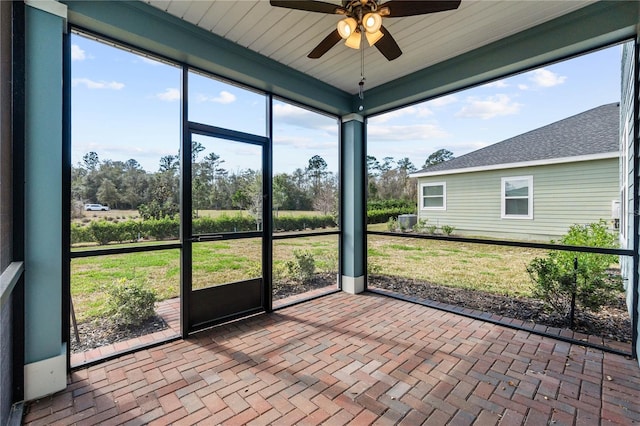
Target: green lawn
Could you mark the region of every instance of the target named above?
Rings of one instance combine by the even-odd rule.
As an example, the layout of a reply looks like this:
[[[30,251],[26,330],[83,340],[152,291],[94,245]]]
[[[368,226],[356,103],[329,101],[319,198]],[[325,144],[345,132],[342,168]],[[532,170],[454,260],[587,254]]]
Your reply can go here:
[[[176,249],[171,250],[112,255],[73,259],[71,265],[71,292],[77,319],[81,322],[104,313],[108,287],[120,279],[140,282],[155,290],[160,300],[178,296],[180,281],[180,252]],[[194,289],[261,276],[261,250],[259,238],[199,243],[193,245],[193,285]],[[286,261],[294,259],[293,250],[307,250],[313,254],[317,272],[337,272],[338,235],[279,240],[274,242],[274,280],[286,273]]]
[[[454,287],[474,288],[497,293],[521,296],[531,296],[531,283],[526,271],[526,266],[535,256],[544,256],[546,251],[530,249],[368,235],[368,256],[369,272],[373,273],[412,278]],[[161,300],[179,295],[180,275],[179,250],[114,255],[73,259],[72,264],[72,296],[79,322],[103,314],[107,287],[121,278],[142,282],[155,290]],[[259,276],[261,255],[259,239],[244,239],[193,244],[193,277],[194,289]],[[338,253],[337,248],[338,236],[306,237],[274,241],[274,280],[287,274],[286,262],[294,258],[293,250],[304,250],[312,252],[318,272],[337,272]]]

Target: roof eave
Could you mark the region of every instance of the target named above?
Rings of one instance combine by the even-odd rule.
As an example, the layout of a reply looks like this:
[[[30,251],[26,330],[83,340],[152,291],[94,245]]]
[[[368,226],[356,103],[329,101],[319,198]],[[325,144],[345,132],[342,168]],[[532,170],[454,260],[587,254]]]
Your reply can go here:
[[[433,172],[423,171],[410,174],[411,178],[438,176],[486,171],[509,169],[540,166],[571,163],[575,162],[592,161],[615,158],[619,158],[619,151],[611,152],[557,158],[536,160],[522,162],[508,163],[480,166],[434,171]]]

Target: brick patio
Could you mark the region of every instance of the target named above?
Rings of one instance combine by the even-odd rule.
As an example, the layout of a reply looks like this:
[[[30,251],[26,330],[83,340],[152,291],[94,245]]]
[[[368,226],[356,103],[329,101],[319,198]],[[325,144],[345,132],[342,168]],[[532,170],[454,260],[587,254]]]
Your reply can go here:
[[[192,338],[145,350],[70,374],[68,389],[27,405],[25,424],[185,424],[408,424],[544,425],[549,423],[574,425],[629,424],[640,422],[640,371],[635,360],[507,328],[371,293],[356,296],[338,293],[268,314],[257,316],[196,334]]]

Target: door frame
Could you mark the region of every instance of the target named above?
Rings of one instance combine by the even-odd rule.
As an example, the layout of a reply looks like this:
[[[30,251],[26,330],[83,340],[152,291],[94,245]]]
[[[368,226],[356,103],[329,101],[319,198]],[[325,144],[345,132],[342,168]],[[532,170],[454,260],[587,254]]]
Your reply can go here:
[[[181,274],[180,278],[181,332],[185,338],[192,333],[225,322],[261,312],[270,312],[272,308],[271,282],[272,236],[271,166],[272,150],[269,137],[261,136],[184,120],[180,160],[181,168],[180,214],[181,218],[180,237],[182,247],[180,265]],[[256,307],[244,309],[242,301],[236,301],[235,306],[241,307],[239,311],[228,313],[220,317],[206,318],[202,306],[196,306],[193,297],[193,277],[192,273],[193,259],[193,242],[202,241],[202,237],[193,238],[192,230],[192,135],[199,135],[262,147],[262,185],[263,205],[262,230],[246,233],[245,236],[262,237],[262,276],[260,280],[249,280],[245,282],[254,287],[250,295],[261,297],[261,303]],[[212,291],[212,297],[230,295],[228,290],[221,289]],[[223,239],[234,239],[232,234]],[[256,291],[262,293],[256,296]]]

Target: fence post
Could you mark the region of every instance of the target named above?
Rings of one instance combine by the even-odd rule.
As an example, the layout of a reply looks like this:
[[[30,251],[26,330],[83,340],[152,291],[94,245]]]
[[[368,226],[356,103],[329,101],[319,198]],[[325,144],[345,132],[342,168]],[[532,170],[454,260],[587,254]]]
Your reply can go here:
[[[573,331],[574,325],[575,310],[576,298],[577,289],[578,265],[578,260],[577,255],[574,259],[574,266],[573,287],[571,297],[570,323],[570,327]]]

